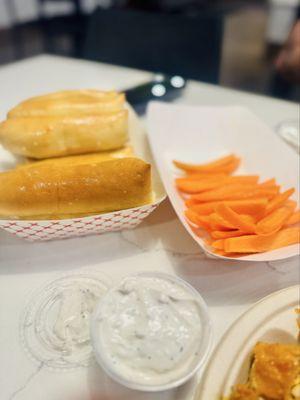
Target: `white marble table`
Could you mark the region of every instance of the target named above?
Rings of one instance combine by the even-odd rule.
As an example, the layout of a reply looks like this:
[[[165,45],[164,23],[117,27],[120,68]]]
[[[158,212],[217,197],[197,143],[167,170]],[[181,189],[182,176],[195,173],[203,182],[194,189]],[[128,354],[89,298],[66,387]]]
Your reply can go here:
[[[92,360],[89,367],[70,372],[51,372],[41,363],[35,363],[27,357],[20,343],[18,326],[21,310],[31,292],[64,273],[84,270],[103,271],[115,280],[131,272],[155,270],[178,274],[196,287],[207,302],[214,326],[214,339],[216,344],[224,332],[235,319],[253,303],[269,293],[299,282],[299,259],[292,258],[283,262],[255,263],[226,262],[207,258],[181,225],[167,200],[135,230],[45,243],[27,243],[4,232],[0,232],[0,400],[91,400],[112,399],[116,400],[155,399],[191,400],[196,378],[179,389],[158,394],[135,392],[124,388],[112,382]],[[4,117],[6,111],[20,100],[39,93],[67,88],[125,88],[149,79],[149,73],[111,66],[48,56],[42,56],[0,68],[0,118]],[[223,105],[236,104],[247,106],[272,127],[283,120],[297,118],[298,108],[295,104],[199,83],[191,82],[178,102],[189,104]]]

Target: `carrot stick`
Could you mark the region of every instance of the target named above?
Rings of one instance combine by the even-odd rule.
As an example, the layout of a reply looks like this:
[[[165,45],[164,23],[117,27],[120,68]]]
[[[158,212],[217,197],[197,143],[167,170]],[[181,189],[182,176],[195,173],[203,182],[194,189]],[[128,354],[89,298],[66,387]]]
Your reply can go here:
[[[236,237],[240,236],[245,235],[245,232],[244,232],[240,230],[234,230],[230,231],[213,231],[210,233],[212,237],[212,238],[217,239],[223,239],[227,238]]]
[[[230,174],[232,173],[239,167],[240,163],[240,159],[236,159],[232,161],[232,162],[225,165],[221,168],[218,169],[218,171],[226,174]]]
[[[226,171],[229,170],[235,171],[233,170],[237,168],[233,168],[231,163],[228,164],[221,169],[216,169],[200,172],[197,170],[187,170],[185,171],[188,177],[193,177],[191,176],[195,175],[199,178],[200,175],[202,175],[204,179],[210,176],[223,175],[227,176],[231,173]],[[223,169],[223,168],[225,168],[224,172]]]
[[[231,154],[230,155],[223,157],[211,162],[203,164],[193,164],[185,163],[175,160],[173,162],[176,167],[185,171],[205,172],[215,170],[223,167],[228,164],[237,159],[236,155]]]
[[[298,226],[293,228],[287,228],[273,234],[267,236],[253,235],[249,235],[225,239],[221,239],[221,244],[219,240],[216,241],[211,244],[214,248],[222,250],[222,245],[225,252],[230,253],[250,253],[263,252],[268,251],[298,243],[300,242],[300,229]]]
[[[185,215],[187,219],[191,222],[196,225],[198,225],[198,217],[199,217],[196,213],[189,209],[188,209],[186,210],[185,211]]]
[[[226,220],[221,216],[216,213],[213,213],[208,216],[208,219],[210,222],[211,227],[215,230],[227,230],[236,229],[236,227],[232,224]]]
[[[259,177],[256,175],[239,175],[231,176],[224,174],[189,174],[184,177],[180,177],[175,179],[176,184],[177,183],[188,182],[204,182],[225,181],[229,183],[253,184],[254,184],[258,183]]]
[[[274,197],[278,192],[279,189],[277,187],[273,188],[261,187],[257,185],[248,185],[250,186],[236,184],[238,185],[227,185],[223,187],[202,193],[193,195],[192,194],[191,198],[200,202],[219,201],[224,200],[242,200],[254,198],[258,198],[265,197],[269,199]]]
[[[217,180],[223,178],[228,177],[228,175],[223,173],[188,173],[182,178],[177,178],[176,181],[177,183],[177,179],[179,181],[182,179],[187,179],[191,181],[198,180],[202,181],[206,181],[209,180],[209,181],[213,180]]]
[[[287,200],[284,204],[284,205],[289,206],[296,208],[297,204],[297,202],[293,200]]]
[[[282,193],[278,193],[280,189],[274,177],[258,184],[259,177],[255,175],[239,175],[231,176],[232,172],[240,165],[240,159],[233,154],[227,156],[205,164],[194,164],[184,163],[174,160],[174,165],[185,172],[185,176],[179,177],[175,180],[179,194],[185,202],[186,206],[185,215],[187,219],[191,224],[191,228],[201,236],[207,233],[210,238],[208,243],[216,249],[216,253],[228,254],[237,256],[242,253],[251,253],[267,251],[299,242],[300,227],[294,225],[300,223],[300,210],[294,212],[297,205],[295,201],[288,199],[294,192],[294,187]]]
[[[238,175],[234,176],[227,176],[226,178],[226,182],[233,183],[252,184],[254,184],[258,182],[259,178],[257,175]]]
[[[270,214],[272,212],[278,208],[285,203],[288,199],[295,191],[295,189],[293,188],[291,188],[282,193],[277,194],[270,202],[267,206],[266,209],[266,215]]]
[[[241,214],[246,214],[254,216],[260,215],[264,212],[268,201],[265,197],[260,199],[239,200],[225,201],[224,200],[223,204],[227,205],[234,211]],[[197,212],[199,214],[203,215],[207,215],[214,212],[217,205],[221,204],[221,202],[210,202],[197,204],[193,204],[189,205],[188,200],[186,203],[187,207],[191,207],[193,211]]]
[[[211,227],[210,226],[210,222],[208,218],[208,217],[199,216],[198,214],[193,211],[189,209],[188,209],[186,210],[185,211],[185,215],[188,220],[192,223],[199,227],[203,228],[209,231]]]
[[[207,179],[198,180],[187,178],[180,178],[176,179],[176,185],[178,189],[186,193],[193,194],[200,193],[206,191],[223,186],[227,184],[236,183],[234,184],[247,185],[256,184],[258,177],[254,176],[225,176],[221,178]]]
[[[195,179],[192,175],[185,178],[176,178],[176,185],[178,189],[186,193],[194,194],[213,189],[223,185],[232,183],[249,184],[256,184],[258,180],[258,176],[227,176],[225,175],[218,178],[214,176],[212,179],[206,178]]]
[[[271,213],[258,222],[257,226],[256,227],[256,233],[260,235],[266,235],[277,232],[285,223],[291,216],[293,214],[293,210],[295,210],[291,207],[284,206],[275,210]]]
[[[224,250],[224,239],[221,239],[217,240],[211,243],[210,245],[216,249],[220,250]]]
[[[186,200],[185,201],[185,206],[188,208],[192,207],[192,206],[200,204],[198,203],[200,202],[195,199],[189,198]]]
[[[298,224],[296,223],[300,223],[300,210],[299,210],[295,212],[294,212],[291,216],[286,222],[284,226]]]
[[[216,188],[220,187],[220,186],[225,184],[226,181],[224,179],[220,180],[204,181],[191,181],[186,179],[186,180],[181,179],[181,181],[177,181],[176,184],[177,188],[182,191],[189,194],[193,194],[202,192]]]
[[[271,178],[273,179],[266,180],[266,181],[261,183],[262,186],[272,186],[276,185],[276,181],[275,178]]]
[[[185,215],[188,220],[195,225],[204,229],[209,232],[213,229],[214,230],[228,230],[232,229],[226,222],[220,218],[216,220],[210,216],[202,216],[194,212],[190,209],[186,209],[188,210],[185,210]]]
[[[229,176],[227,175],[229,175],[237,169],[240,163],[240,159],[236,159],[231,162],[227,164],[224,165],[224,166],[209,170],[204,170],[206,171],[199,172],[199,170],[195,170],[191,169],[185,171],[187,172],[189,177],[193,175],[193,174],[197,174],[199,176],[200,173],[204,175],[202,176],[217,175],[221,174]]]
[[[255,231],[255,225],[253,220],[250,216],[238,214],[225,204],[223,203],[222,203],[217,206],[216,207],[216,213],[220,216],[226,221],[228,222],[237,229],[238,229],[246,233],[254,233]]]

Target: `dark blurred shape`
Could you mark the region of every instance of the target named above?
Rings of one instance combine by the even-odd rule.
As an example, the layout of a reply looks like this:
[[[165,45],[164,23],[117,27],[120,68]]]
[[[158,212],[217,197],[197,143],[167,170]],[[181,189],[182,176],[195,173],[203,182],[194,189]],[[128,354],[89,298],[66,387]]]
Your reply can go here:
[[[156,72],[169,72],[210,82],[242,90],[270,95],[296,101],[300,100],[300,86],[285,79],[274,66],[274,59],[281,47],[266,41],[265,31],[268,23],[269,13],[265,0],[106,0],[113,8],[106,10],[107,22],[101,18],[101,26],[97,26],[97,17],[87,13],[85,0],[62,0],[74,4],[69,14],[49,15],[48,3],[61,0],[35,0],[37,17],[29,21],[21,22],[16,8],[17,0],[3,0],[10,25],[0,27],[0,64],[6,63],[43,53],[90,59],[147,69]],[[171,36],[170,44],[165,52],[164,46],[168,45],[164,29],[164,20],[168,21],[166,25],[167,35]],[[133,13],[141,17],[138,22],[127,16]],[[111,15],[119,15],[124,13],[124,18],[114,19]],[[220,60],[221,44],[222,46],[222,63],[219,69]],[[37,7],[40,1],[42,5],[39,13]],[[225,27],[222,39],[223,19]],[[153,43],[159,43],[155,48],[151,47]],[[98,2],[104,6],[105,0]],[[221,69],[220,79],[217,78]]]
[[[142,0],[116,0],[116,4],[120,4],[131,8],[142,9],[146,10],[178,13],[205,12],[229,12],[245,6],[250,4],[261,3],[265,0]]]
[[[57,40],[61,41],[61,37],[68,31],[68,39],[65,39],[65,46],[73,48],[73,57],[80,57],[82,53],[83,33],[85,29],[83,13],[80,0],[67,0],[67,2],[71,3],[73,7],[73,13],[69,18],[61,17],[46,17],[44,10],[44,6],[48,3],[62,2],[60,0],[38,0],[39,8],[39,16],[40,18],[45,51],[48,53],[55,53],[57,46]],[[67,43],[71,40],[71,42]]]
[[[299,90],[300,84],[300,7],[298,7],[298,18],[292,29],[286,42],[275,60],[275,70],[272,77],[270,90],[272,95],[276,97],[289,98],[295,89],[296,86]],[[298,91],[295,97],[300,101],[300,95]]]
[[[285,44],[281,50],[276,60],[275,65],[276,69],[287,81],[296,83],[300,84],[300,19],[298,19],[295,24]]]
[[[47,16],[45,9],[47,3],[53,3],[62,1],[60,0],[36,0],[36,8],[38,17],[31,21],[20,23],[18,19],[18,14],[14,0],[5,0],[6,11],[10,21],[10,29],[0,29],[0,39],[4,38],[4,45],[2,49],[0,46],[0,63],[21,59],[41,53],[45,53],[64,55],[78,57],[82,57],[82,45],[85,34],[86,21],[88,17],[82,13],[81,0],[62,0],[73,5],[72,12],[67,15]],[[5,47],[12,53],[8,56],[6,56],[7,51]]]
[[[104,9],[98,8],[91,18],[88,28],[84,53],[84,57],[93,60],[174,75],[180,74],[186,78],[215,83],[219,82],[219,70],[220,66],[223,26],[223,18],[218,15],[209,15],[193,14],[189,15],[158,13],[129,9]]]
[[[297,92],[294,94],[296,87],[295,89],[295,84],[293,84],[282,77],[277,71],[273,71],[270,82],[270,94],[275,97],[284,99],[288,99],[292,97],[293,95],[294,100],[300,100],[299,95]]]
[[[133,106],[136,111],[140,114],[144,113],[146,110],[147,103],[152,100],[156,100],[171,101],[175,99],[181,95],[182,91],[186,85],[186,81],[181,76],[175,75],[171,76],[160,74],[154,76],[153,80],[147,83],[125,90],[126,98],[129,103]]]

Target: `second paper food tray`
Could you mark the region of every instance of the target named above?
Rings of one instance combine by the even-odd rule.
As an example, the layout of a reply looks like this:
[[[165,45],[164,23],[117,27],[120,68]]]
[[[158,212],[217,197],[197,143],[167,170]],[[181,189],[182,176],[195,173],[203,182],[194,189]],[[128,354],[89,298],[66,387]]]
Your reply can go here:
[[[203,250],[211,257],[244,261],[269,261],[285,259],[299,254],[299,243],[263,253],[242,255],[238,257],[228,257],[215,254],[209,246],[191,228],[184,216],[185,205],[183,200],[176,188],[174,180],[179,172],[173,164],[174,159],[189,163],[204,163],[232,153],[241,157],[242,161],[237,173],[259,175],[263,181],[275,177],[284,190],[294,186],[295,190],[293,199],[298,201],[299,189],[298,169],[299,165],[298,155],[267,126],[246,108],[235,106],[202,107],[175,105],[158,102],[151,102],[148,108],[147,125],[149,140],[156,164],[170,200],[179,218],[186,229]]]

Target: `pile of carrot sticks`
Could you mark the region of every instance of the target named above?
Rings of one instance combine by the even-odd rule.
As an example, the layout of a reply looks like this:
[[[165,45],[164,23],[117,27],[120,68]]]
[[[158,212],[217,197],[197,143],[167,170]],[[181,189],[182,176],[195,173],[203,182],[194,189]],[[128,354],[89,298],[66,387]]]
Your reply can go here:
[[[175,166],[184,172],[184,176],[175,179],[176,186],[185,199],[186,210],[184,214],[191,225],[206,231],[209,237],[208,242],[216,253],[226,255],[230,254],[253,253],[263,252],[298,243],[300,236],[300,211],[296,209],[297,203],[289,198],[294,194],[294,187],[283,192],[274,178],[259,183],[259,175],[232,175],[239,166],[241,161],[237,156],[231,154],[206,164],[190,164],[174,161]]]

